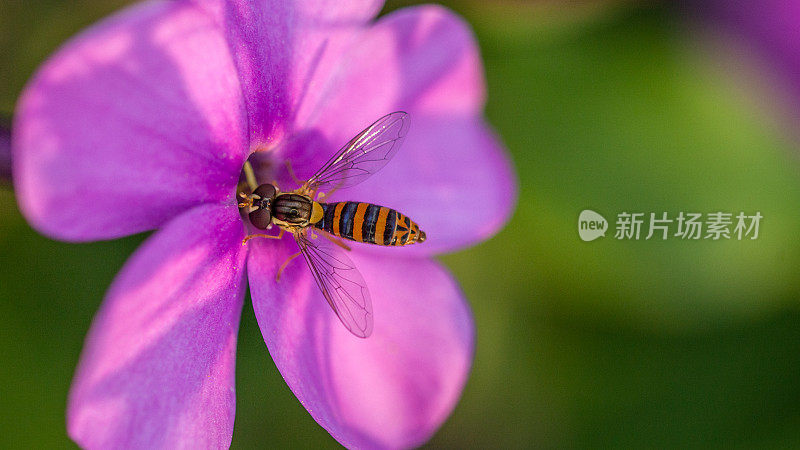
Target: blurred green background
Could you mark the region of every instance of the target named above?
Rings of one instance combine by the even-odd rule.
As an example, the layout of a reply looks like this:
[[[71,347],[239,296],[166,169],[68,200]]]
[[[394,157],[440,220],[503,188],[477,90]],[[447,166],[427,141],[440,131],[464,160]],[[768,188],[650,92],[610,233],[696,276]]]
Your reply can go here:
[[[519,205],[512,221],[496,238],[472,249],[442,258],[460,280],[474,311],[479,337],[474,367],[461,402],[428,447],[621,447],[626,448],[703,447],[786,448],[800,445],[800,277],[795,273],[800,263],[800,166],[797,143],[782,137],[772,119],[759,114],[747,94],[717,66],[680,14],[661,4],[633,2],[487,2],[445,1],[473,25],[483,52],[489,90],[487,115],[512,153],[520,183]],[[0,190],[0,406],[0,448],[43,448],[73,446],[66,436],[64,421],[66,397],[85,333],[111,279],[146,236],[82,245],[53,242],[35,233],[19,215],[12,192]],[[336,442],[311,418],[289,390],[270,359],[248,303],[243,313],[237,359],[237,411],[233,447],[337,447]],[[31,72],[65,39],[126,3],[118,0],[0,2],[0,112],[8,114]],[[618,212],[760,211],[764,218],[757,241],[617,241],[610,236],[587,244],[577,238],[577,214],[588,207],[612,220]],[[387,11],[407,4],[390,0]]]

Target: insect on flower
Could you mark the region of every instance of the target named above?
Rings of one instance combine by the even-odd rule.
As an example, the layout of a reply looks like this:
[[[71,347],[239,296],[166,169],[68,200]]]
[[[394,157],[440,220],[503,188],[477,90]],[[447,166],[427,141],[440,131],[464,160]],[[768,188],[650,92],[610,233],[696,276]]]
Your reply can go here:
[[[409,118],[407,113],[398,111],[382,117],[358,134],[345,145],[307,181],[301,182],[291,174],[300,187],[292,192],[281,192],[276,183],[257,185],[253,171],[248,162],[244,167],[250,193],[239,192],[242,201],[238,206],[248,214],[250,223],[256,228],[266,230],[277,224],[280,230],[277,235],[253,234],[246,237],[244,243],[255,237],[281,239],[286,231],[292,233],[300,250],[285,261],[277,274],[277,279],[292,259],[302,254],[327,302],[347,329],[358,337],[365,338],[371,334],[373,326],[371,299],[364,279],[345,252],[351,249],[338,238],[384,246],[402,246],[425,242],[426,236],[415,222],[394,209],[367,203],[349,201],[332,203],[319,202],[339,189],[356,185],[384,167],[397,152],[408,130]],[[314,232],[321,234],[328,241],[319,240]]]

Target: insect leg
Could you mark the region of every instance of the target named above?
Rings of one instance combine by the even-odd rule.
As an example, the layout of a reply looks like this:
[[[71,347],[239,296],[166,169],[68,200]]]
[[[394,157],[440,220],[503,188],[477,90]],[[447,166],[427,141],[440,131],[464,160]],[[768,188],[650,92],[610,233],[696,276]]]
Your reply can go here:
[[[242,242],[242,245],[245,245],[249,240],[257,237],[261,237],[271,239],[282,239],[285,232],[282,228],[277,236],[273,235],[263,234],[252,234],[245,237]]]
[[[339,189],[343,184],[341,181],[339,184],[335,186],[330,190],[326,192],[320,192],[319,195],[318,199],[321,200],[325,198],[329,197]]]
[[[333,243],[347,251],[351,251],[351,248],[340,239],[330,235],[326,233],[321,233],[321,234]]]
[[[291,177],[298,186],[302,186],[304,183],[297,178],[292,168],[291,161],[286,159],[285,164]]]
[[[320,192],[318,198],[318,200],[322,200],[328,197],[338,190],[338,187],[337,187],[327,192]]]
[[[276,281],[277,283],[280,279],[282,273],[286,268],[291,261],[301,254],[301,252],[298,252],[288,257],[286,261],[280,266],[279,270],[276,275]]]

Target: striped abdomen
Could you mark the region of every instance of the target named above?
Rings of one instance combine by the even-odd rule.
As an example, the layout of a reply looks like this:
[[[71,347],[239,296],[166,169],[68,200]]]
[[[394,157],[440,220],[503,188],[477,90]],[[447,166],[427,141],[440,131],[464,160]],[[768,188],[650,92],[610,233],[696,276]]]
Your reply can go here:
[[[390,246],[402,246],[424,241],[426,236],[424,232],[420,230],[417,224],[404,215],[390,208],[367,203],[351,202],[328,203],[330,204],[321,203],[324,213],[322,220],[313,225],[334,235],[359,242]]]

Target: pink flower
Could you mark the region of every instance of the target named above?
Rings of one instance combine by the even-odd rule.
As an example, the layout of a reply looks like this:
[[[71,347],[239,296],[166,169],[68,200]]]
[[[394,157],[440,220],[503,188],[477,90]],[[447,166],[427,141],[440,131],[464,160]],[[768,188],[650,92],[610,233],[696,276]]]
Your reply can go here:
[[[10,130],[0,123],[0,183],[10,183],[11,179],[11,147]]]
[[[131,7],[80,34],[51,58],[26,89],[17,110],[12,144],[17,196],[26,218],[41,232],[66,241],[93,241],[158,229],[129,260],[113,283],[91,329],[70,394],[67,423],[70,436],[84,448],[224,447],[231,442],[234,414],[234,359],[238,324],[248,279],[255,313],[268,349],[293,392],[321,426],[347,447],[408,447],[425,442],[453,409],[467,377],[473,352],[474,330],[470,312],[455,282],[430,255],[470,245],[495,233],[508,218],[515,199],[515,185],[507,157],[481,116],[485,95],[479,55],[468,27],[450,11],[432,5],[402,10],[372,22],[383,3],[375,0],[150,2]],[[407,248],[378,248],[355,243],[351,254],[373,294],[374,332],[368,339],[357,339],[338,322],[302,261],[291,263],[279,282],[274,281],[279,265],[298,248],[292,239],[241,241],[247,231],[235,203],[236,188],[245,160],[257,152],[259,181],[294,188],[282,164],[290,159],[300,177],[309,177],[334,152],[373,120],[395,110],[408,110],[414,123],[399,153],[384,170],[366,182],[336,194],[332,200],[363,200],[396,208],[416,220],[428,234],[427,242]]]
[[[716,45],[712,56],[718,56],[722,49],[729,71],[739,75],[738,81],[746,80],[743,86],[746,95],[751,96],[769,114],[775,116],[795,139],[800,139],[800,132],[797,126],[797,118],[800,112],[800,4],[795,1],[768,0],[757,2],[717,0],[688,1],[684,8],[695,24],[701,36],[714,38]]]

